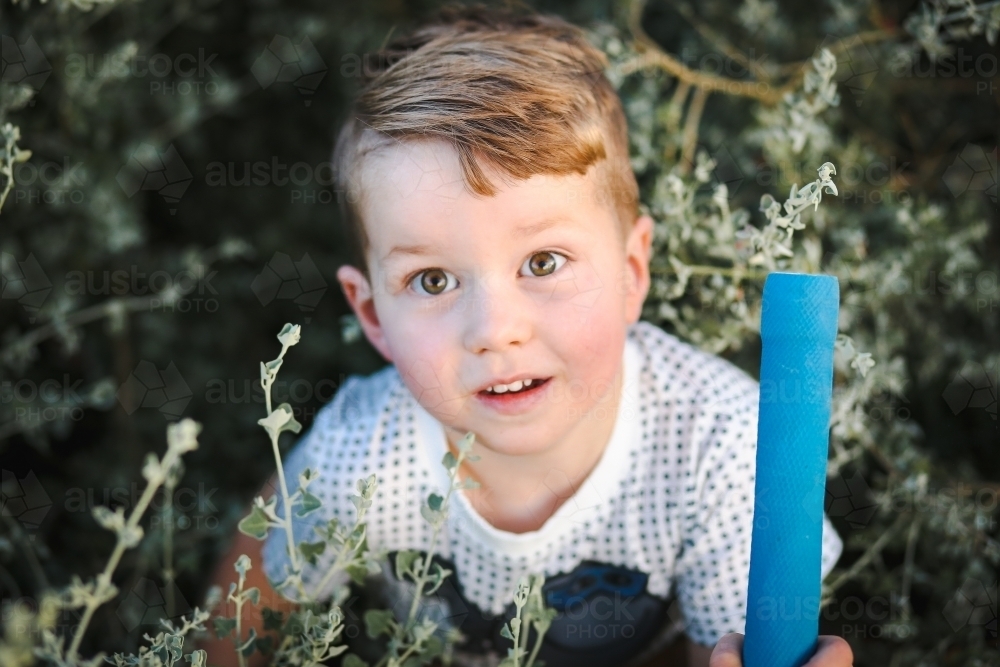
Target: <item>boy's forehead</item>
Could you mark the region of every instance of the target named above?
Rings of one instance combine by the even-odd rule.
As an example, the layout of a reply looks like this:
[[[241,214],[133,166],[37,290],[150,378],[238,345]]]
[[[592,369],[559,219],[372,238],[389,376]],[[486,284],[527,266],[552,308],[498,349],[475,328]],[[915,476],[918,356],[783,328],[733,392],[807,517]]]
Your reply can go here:
[[[361,170],[364,191],[371,194],[370,201],[376,202],[383,201],[388,197],[405,200],[422,193],[433,193],[440,197],[455,198],[458,190],[464,187],[462,172],[458,152],[444,141],[435,140],[405,141],[392,140],[365,156]]]
[[[367,155],[361,169],[363,187],[362,214],[370,240],[381,236],[373,226],[388,226],[397,231],[399,223],[412,222],[414,228],[425,227],[419,223],[439,219],[443,216],[488,216],[492,224],[524,222],[530,224],[533,218],[544,219],[585,215],[595,207],[607,205],[607,198],[602,196],[596,168],[592,165],[586,174],[555,175],[537,174],[525,179],[516,179],[482,163],[481,167],[497,191],[492,197],[474,194],[465,183],[458,151],[444,140],[420,140],[416,141],[394,141]]]

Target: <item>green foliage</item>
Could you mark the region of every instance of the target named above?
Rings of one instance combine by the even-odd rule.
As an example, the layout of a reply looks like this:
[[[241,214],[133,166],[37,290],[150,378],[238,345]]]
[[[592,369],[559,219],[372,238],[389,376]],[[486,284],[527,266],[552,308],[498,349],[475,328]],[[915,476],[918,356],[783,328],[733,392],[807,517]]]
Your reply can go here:
[[[237,529],[260,540],[323,508],[307,488],[319,472],[304,470],[296,487],[255,499],[244,517],[245,501],[280,464],[283,450],[326,399],[317,389],[338,375],[376,370],[381,360],[363,341],[334,289],[318,309],[278,296],[268,303],[251,287],[278,252],[297,260],[308,252],[324,287],[345,258],[332,204],[298,205],[287,187],[199,183],[221,157],[242,171],[243,163],[322,163],[332,149],[332,120],[357,84],[342,65],[425,13],[424,3],[184,4],[22,0],[0,8],[0,24],[20,50],[33,37],[51,69],[45,84],[0,81],[0,443],[5,469],[33,472],[53,504],[36,536],[11,516],[0,526],[5,665],[205,664],[204,653],[184,650],[186,636],[202,631],[207,611],[171,616],[156,636],[124,631],[114,612],[134,578],[155,576],[193,601],[201,598],[214,547]],[[836,351],[828,510],[848,548],[824,586],[822,630],[849,638],[859,665],[996,665],[995,592],[1000,546],[997,540],[996,372],[1000,365],[1000,254],[996,200],[996,73],[947,74],[948,62],[995,58],[1000,6],[935,0],[917,7],[838,0],[807,6],[764,0],[660,3],[539,2],[587,25],[606,53],[629,118],[632,155],[643,204],[656,221],[652,285],[643,318],[756,374],[761,286],[769,271],[823,272],[840,278],[842,310]],[[353,524],[329,520],[308,541],[288,542],[290,567],[275,587],[301,607],[287,616],[263,607],[266,637],[245,631],[235,618],[211,618],[216,635],[230,637],[242,661],[257,650],[279,664],[304,665],[339,656],[350,667],[368,664],[343,645],[343,586],[324,602],[311,599],[342,572],[360,586],[385,556],[367,549],[365,519],[378,485],[373,476],[358,482]],[[369,635],[384,643],[380,667],[445,661],[458,637],[417,616],[418,601],[453,574],[432,561],[433,545],[426,557],[401,551],[392,567],[418,591],[406,619],[373,609],[363,619]],[[294,89],[263,88],[246,73],[274,35],[310,35],[331,70],[306,107]],[[115,179],[125,164],[173,146],[197,178],[179,202],[167,203],[154,189],[130,196]],[[534,576],[515,591],[517,614],[503,629],[511,646],[505,664],[531,665],[550,621]],[[158,54],[189,55],[218,51],[207,95],[155,94],[152,85],[192,83],[173,69],[163,78],[113,66]],[[130,404],[124,389],[140,360],[178,369],[192,402],[176,412]],[[473,460],[471,435],[441,461],[451,477],[450,489],[430,494],[420,511],[439,539],[453,491],[476,486],[456,476],[462,459]],[[125,486],[141,476],[148,483],[130,504],[96,505],[76,517],[61,503],[68,489]],[[214,526],[173,502],[176,491],[201,483],[220,491]],[[291,374],[317,390],[301,401],[278,378],[287,349],[302,344]],[[281,327],[279,357],[252,370],[283,321],[306,315],[309,328]],[[241,558],[230,602],[258,606],[259,591],[242,587],[250,562]],[[211,448],[195,449],[199,426],[186,418],[170,426],[166,454],[160,455],[163,422],[197,415]],[[8,384],[38,387],[67,377],[58,396],[9,392]],[[848,603],[889,613],[844,624]],[[136,273],[185,277],[137,290]],[[247,41],[213,39],[229,24],[248,27]],[[680,69],[656,55],[637,29],[635,18]],[[44,187],[27,177],[45,167],[58,176]],[[118,292],[104,273],[125,272],[129,286]],[[959,403],[970,380],[987,396]],[[148,509],[161,488],[166,499],[157,521]],[[329,566],[306,591],[303,571]],[[36,600],[36,610],[9,601],[23,596]],[[193,310],[215,299],[217,312]]]
[[[545,578],[541,575],[531,575],[521,579],[514,595],[515,617],[502,627],[501,636],[512,641],[513,647],[508,649],[508,654],[500,663],[501,667],[543,667],[545,662],[535,659],[553,619],[557,616],[556,610],[545,606],[542,590]],[[536,632],[535,644],[529,653],[526,649],[532,627]]]
[[[841,298],[826,506],[846,545],[845,554],[823,585],[821,630],[849,639],[858,665],[998,664],[994,635],[966,611],[991,595],[1000,554],[996,518],[996,421],[987,396],[978,415],[953,399],[966,377],[984,388],[997,385],[998,276],[997,208],[990,175],[977,191],[966,180],[958,191],[952,179],[973,170],[960,155],[986,155],[997,142],[997,126],[982,127],[983,107],[971,94],[940,99],[942,81],[901,81],[893,63],[915,47],[905,34],[876,28],[863,41],[849,36],[830,40],[799,67],[762,64],[756,73],[771,91],[800,71],[801,88],[787,90],[776,104],[737,105],[714,96],[699,110],[695,80],[661,75],[645,51],[611,28],[594,32],[612,58],[612,74],[626,103],[642,200],[656,222],[652,288],[643,316],[711,352],[728,357],[756,376],[762,282],[769,271],[822,272],[840,278]],[[963,16],[981,31],[998,21],[992,3],[957,11],[939,2],[912,15]],[[946,117],[953,130],[952,166],[924,152]],[[733,54],[725,35],[692,20],[710,48]],[[771,34],[771,50],[793,48],[801,31]],[[855,33],[863,22],[860,5],[837,3]],[[913,114],[921,114],[928,127],[905,129]],[[799,189],[808,171],[821,164],[817,180]],[[809,204],[825,192],[833,196],[821,209]],[[948,37],[935,19],[931,41]],[[790,188],[784,205],[775,199],[779,188]],[[970,48],[948,43],[948,52]],[[776,22],[773,14],[754,25]],[[899,161],[904,167],[883,178]],[[977,166],[996,174],[990,162]]]
[[[191,663],[190,667],[206,667],[207,653],[203,650],[197,649],[185,654],[183,651],[188,632],[204,631],[204,622],[208,619],[209,613],[196,610],[190,619],[183,618],[179,628],[164,619],[163,624],[167,628],[166,632],[160,632],[154,637],[145,634],[145,639],[151,643],[140,648],[138,655],[117,653],[104,660],[119,667],[131,667],[140,665],[144,667],[181,667],[185,661]]]

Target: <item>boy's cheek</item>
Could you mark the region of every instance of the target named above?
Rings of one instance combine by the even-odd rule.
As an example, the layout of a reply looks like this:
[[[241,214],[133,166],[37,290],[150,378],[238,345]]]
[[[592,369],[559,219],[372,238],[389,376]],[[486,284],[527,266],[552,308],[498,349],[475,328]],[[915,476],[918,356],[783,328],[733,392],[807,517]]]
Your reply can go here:
[[[595,266],[589,260],[582,260],[565,267],[555,281],[540,284],[538,288],[532,291],[536,301],[540,305],[549,305],[553,303],[566,303],[579,308],[589,308],[594,306],[603,298],[606,286]]]
[[[395,365],[403,381],[420,404],[438,418],[454,417],[459,412],[462,400],[473,389],[465,386],[457,372],[453,356],[443,344],[445,338],[438,332],[431,331],[422,333],[415,332],[410,340],[399,341],[397,345],[401,350]],[[423,339],[424,345],[416,344],[413,339]]]

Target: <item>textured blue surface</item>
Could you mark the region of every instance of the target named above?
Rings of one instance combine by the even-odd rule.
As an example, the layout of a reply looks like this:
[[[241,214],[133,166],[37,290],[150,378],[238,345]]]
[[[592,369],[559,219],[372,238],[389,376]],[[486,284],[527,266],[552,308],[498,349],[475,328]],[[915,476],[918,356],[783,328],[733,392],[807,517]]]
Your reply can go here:
[[[801,667],[813,656],[818,638],[823,510],[832,392],[834,343],[836,338],[839,306],[839,285],[835,276],[771,272],[764,283],[761,326],[762,348],[754,513],[743,660],[745,667]]]

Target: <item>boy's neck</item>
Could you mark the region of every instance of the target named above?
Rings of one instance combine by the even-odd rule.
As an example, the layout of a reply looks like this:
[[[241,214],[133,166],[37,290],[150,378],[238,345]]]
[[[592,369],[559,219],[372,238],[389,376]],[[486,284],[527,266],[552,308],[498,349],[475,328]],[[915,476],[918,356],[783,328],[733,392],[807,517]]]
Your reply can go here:
[[[611,403],[600,402],[559,442],[537,454],[514,456],[497,453],[476,443],[472,451],[481,458],[475,462],[464,461],[459,473],[460,480],[469,477],[480,483],[479,488],[461,491],[480,515],[497,529],[514,533],[522,533],[539,529],[582,484],[600,461],[613,433],[622,392],[624,365],[616,375],[611,394]],[[459,456],[455,443],[464,435],[445,426],[447,445],[453,456]]]

